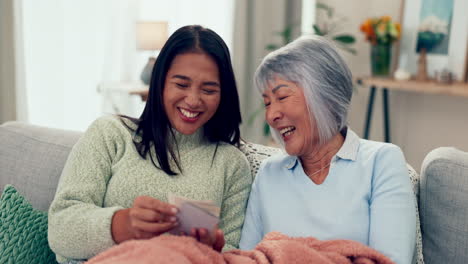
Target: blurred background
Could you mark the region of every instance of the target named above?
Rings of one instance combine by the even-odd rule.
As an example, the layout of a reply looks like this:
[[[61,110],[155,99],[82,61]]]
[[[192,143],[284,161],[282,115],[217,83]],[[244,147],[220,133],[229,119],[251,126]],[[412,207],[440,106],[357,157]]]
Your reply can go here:
[[[418,170],[425,155],[432,149],[442,146],[453,146],[468,151],[468,95],[467,74],[468,20],[466,14],[468,0],[196,0],[99,0],[0,0],[0,123],[16,120],[43,126],[72,130],[84,131],[93,120],[106,113],[118,113],[138,117],[144,106],[149,72],[161,46],[171,33],[184,25],[199,24],[214,30],[222,37],[230,48],[239,89],[243,118],[242,133],[243,139],[267,145],[271,138],[265,125],[261,100],[252,86],[252,75],[263,57],[271,51],[304,34],[322,34],[333,40],[348,64],[355,78],[355,90],[349,116],[350,127],[361,136],[372,140],[392,142],[402,148],[409,163]]]

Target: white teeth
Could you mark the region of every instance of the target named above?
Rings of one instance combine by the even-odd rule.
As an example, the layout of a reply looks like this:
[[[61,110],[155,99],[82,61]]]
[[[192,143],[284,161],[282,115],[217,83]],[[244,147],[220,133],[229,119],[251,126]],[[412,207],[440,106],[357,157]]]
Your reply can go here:
[[[291,134],[293,133],[291,132],[295,130],[295,127],[293,126],[291,126],[289,127],[284,128],[279,131],[283,136],[287,136]]]
[[[199,115],[201,113],[199,112],[191,112],[184,109],[180,108],[180,112],[185,116],[189,118],[193,118]]]

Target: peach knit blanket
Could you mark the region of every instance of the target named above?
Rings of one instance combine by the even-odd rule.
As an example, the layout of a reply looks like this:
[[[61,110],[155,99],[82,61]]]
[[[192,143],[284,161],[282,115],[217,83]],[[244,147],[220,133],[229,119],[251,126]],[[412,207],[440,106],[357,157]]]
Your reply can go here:
[[[377,251],[357,242],[349,240],[335,240],[321,241],[311,237],[303,238],[291,238],[277,232],[273,232],[266,235],[262,242],[258,244],[254,250],[247,251],[243,250],[233,250],[222,253],[217,252],[189,237],[171,236],[171,235],[156,237],[149,240],[137,240],[129,241],[113,247],[91,259],[86,263],[93,264],[120,264],[135,263],[142,264],[167,263],[224,264],[269,264],[295,263],[346,264],[350,263],[363,264],[389,264],[394,263],[387,257]]]

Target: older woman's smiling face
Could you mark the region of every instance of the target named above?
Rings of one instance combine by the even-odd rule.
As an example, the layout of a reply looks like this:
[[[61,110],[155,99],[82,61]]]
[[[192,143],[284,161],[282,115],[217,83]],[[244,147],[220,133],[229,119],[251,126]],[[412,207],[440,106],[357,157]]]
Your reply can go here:
[[[302,88],[295,83],[277,77],[270,82],[267,89],[262,93],[266,110],[266,119],[269,125],[279,133],[285,144],[285,150],[290,155],[301,156],[312,152],[318,141],[317,130],[313,118],[312,122]]]

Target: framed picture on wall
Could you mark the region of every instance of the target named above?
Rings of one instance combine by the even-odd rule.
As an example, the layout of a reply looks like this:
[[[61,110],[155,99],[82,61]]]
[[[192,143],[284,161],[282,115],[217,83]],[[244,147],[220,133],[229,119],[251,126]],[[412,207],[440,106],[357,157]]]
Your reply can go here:
[[[417,73],[418,60],[422,49],[425,49],[427,62],[427,73],[431,78],[435,77],[436,72],[447,70],[454,74],[455,79],[459,81],[466,80],[467,69],[468,37],[468,16],[466,12],[468,9],[468,0],[403,0],[402,29],[402,36],[400,42],[400,48],[398,62],[398,68],[402,69],[409,72],[413,75]]]

